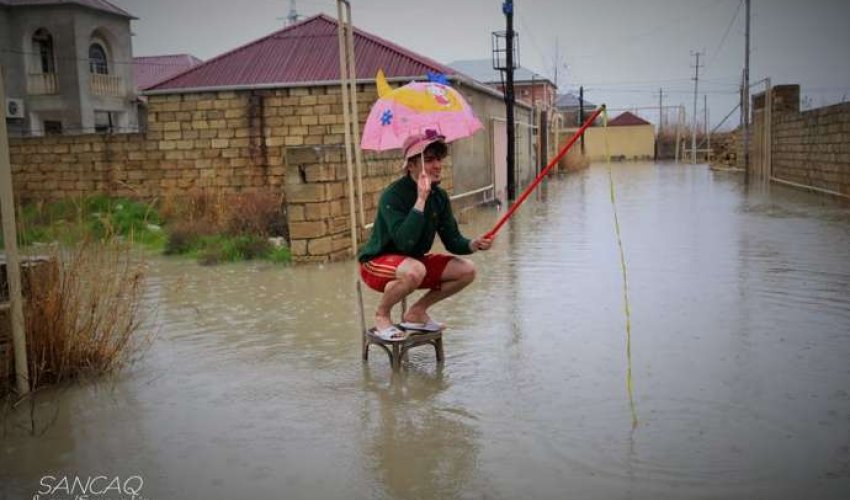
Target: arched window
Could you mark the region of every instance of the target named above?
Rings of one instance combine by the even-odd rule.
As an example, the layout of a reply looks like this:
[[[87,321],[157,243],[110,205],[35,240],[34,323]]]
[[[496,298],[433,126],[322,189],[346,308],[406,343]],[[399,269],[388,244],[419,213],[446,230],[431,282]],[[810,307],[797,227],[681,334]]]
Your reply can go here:
[[[89,59],[90,73],[97,74],[108,74],[108,67],[106,51],[99,43],[92,43],[89,47]]]
[[[40,27],[32,37],[32,41],[36,59],[36,70],[42,73],[55,73],[55,67],[52,35],[46,30]]]

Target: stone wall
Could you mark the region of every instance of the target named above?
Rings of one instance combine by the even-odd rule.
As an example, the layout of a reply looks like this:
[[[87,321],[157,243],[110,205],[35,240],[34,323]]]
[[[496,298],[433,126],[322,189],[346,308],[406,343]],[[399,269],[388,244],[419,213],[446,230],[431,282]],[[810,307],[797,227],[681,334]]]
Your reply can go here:
[[[319,86],[308,88],[197,93],[150,96],[147,108],[148,130],[142,134],[60,136],[10,139],[10,150],[15,194],[22,199],[55,199],[102,194],[147,199],[183,194],[200,188],[224,194],[269,188],[279,190],[285,198],[293,255],[296,261],[321,261],[350,255],[350,231],[342,104],[338,86]],[[401,173],[399,153],[363,154],[364,211],[367,225],[373,219],[376,200],[381,190]],[[373,86],[359,85],[357,90],[361,125],[377,95]],[[452,180],[450,163],[444,171],[444,187],[451,190]]]
[[[17,195],[24,199],[53,199],[98,194],[152,198],[171,192],[184,192],[197,188],[217,188],[225,192],[236,192],[259,187],[279,187],[284,184],[284,149],[293,146],[343,144],[344,132],[340,88],[332,86],[254,91],[233,91],[150,96],[147,108],[147,131],[143,134],[59,136],[9,139],[14,187]],[[361,85],[358,89],[361,124],[377,94]]]
[[[843,103],[802,112],[799,108],[799,85],[780,85],[772,88],[771,144],[770,175],[774,181],[783,181],[840,194],[850,197],[850,103]],[[750,156],[750,174],[756,172],[761,158],[764,141],[761,137],[766,103],[764,92],[753,96],[754,123],[752,129]]]
[[[315,262],[345,258],[351,254],[351,225],[347,165],[343,147],[339,145],[289,147],[286,151],[286,171],[284,191],[288,201],[287,208],[292,254],[295,262]],[[372,223],[376,213],[378,197],[387,185],[403,175],[401,158],[398,153],[364,154],[362,166],[363,210],[365,216],[361,222],[359,211],[359,199],[355,196],[355,208],[358,245],[361,245],[370,232],[361,228]],[[441,186],[448,190],[452,189],[452,164],[448,162],[444,165]]]
[[[785,113],[777,114],[772,121],[773,125],[772,173],[775,178],[839,193],[850,197],[850,103],[843,103],[800,113]]]

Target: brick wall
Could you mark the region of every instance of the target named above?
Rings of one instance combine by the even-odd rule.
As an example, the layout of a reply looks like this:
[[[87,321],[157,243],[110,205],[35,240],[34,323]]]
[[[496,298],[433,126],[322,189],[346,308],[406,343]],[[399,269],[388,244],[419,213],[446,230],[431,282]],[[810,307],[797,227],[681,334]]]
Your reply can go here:
[[[836,192],[850,196],[850,103],[843,103],[800,113],[795,112],[777,113],[772,121],[773,127],[772,169],[774,177],[783,180]]]
[[[285,147],[307,145],[342,144],[344,136],[340,88],[323,86],[259,91],[236,91],[150,96],[147,111],[148,130],[145,134],[121,135],[90,135],[10,139],[10,148],[14,187],[21,198],[53,199],[98,193],[149,198],[168,192],[179,192],[197,188],[217,188],[225,192],[236,192],[252,188],[282,186],[285,168],[283,160]],[[360,86],[358,102],[372,104],[376,93]],[[365,119],[369,105],[361,106],[361,120]]]
[[[803,112],[799,112],[799,85],[780,85],[772,88],[771,149],[771,174],[772,178],[850,196],[850,103],[843,103]],[[752,172],[761,158],[760,143],[760,134],[763,124],[763,112],[766,105],[764,92],[753,96],[754,120],[750,152]]]
[[[350,226],[341,93],[338,85],[306,88],[218,92],[150,96],[147,111],[148,128],[145,134],[89,135],[11,139],[10,144],[14,189],[20,199],[54,199],[102,194],[149,199],[183,193],[196,189],[213,189],[224,194],[262,188],[280,189],[286,201],[292,251],[295,261],[324,261],[350,255]],[[382,189],[400,174],[401,156],[397,153],[363,154],[364,211],[367,224],[374,218],[376,201]],[[373,85],[358,85],[359,118],[362,125],[377,95]],[[452,189],[451,164],[445,166],[443,187]]]
[[[347,168],[344,150],[341,145],[287,147],[285,162],[287,166],[285,189],[292,255],[295,262],[315,262],[345,258],[350,255],[351,244],[349,199],[348,195]],[[375,217],[378,198],[387,185],[402,175],[400,154],[392,153],[364,153],[362,170],[363,204],[366,224],[372,223]],[[452,170],[450,162],[444,165],[442,187],[451,191],[452,185]],[[359,230],[357,236],[360,245],[368,235],[368,230]],[[355,197],[355,212],[360,228],[359,203]]]

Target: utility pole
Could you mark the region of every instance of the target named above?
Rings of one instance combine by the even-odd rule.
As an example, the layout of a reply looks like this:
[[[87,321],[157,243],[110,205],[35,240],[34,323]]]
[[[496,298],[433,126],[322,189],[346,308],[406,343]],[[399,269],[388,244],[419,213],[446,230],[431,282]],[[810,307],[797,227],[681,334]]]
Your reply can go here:
[[[297,22],[299,17],[296,10],[295,0],[290,0],[290,8],[287,17],[287,26],[291,26]]]
[[[676,132],[675,147],[675,153],[676,163],[680,163],[680,153],[681,131],[681,125],[683,120],[684,112],[684,106],[680,104],[677,110]]]
[[[704,141],[708,141],[706,148],[706,162],[708,162],[710,151],[709,127],[708,118],[707,94],[704,94],[704,128],[703,126]]]
[[[659,114],[659,121],[658,134],[660,138],[663,127],[663,89],[659,88],[659,102],[658,106]]]
[[[19,258],[17,246],[17,236],[9,149],[6,123],[4,78],[2,65],[0,67],[0,131],[0,212],[2,212],[2,228],[5,246],[5,256],[6,272],[9,291],[9,303],[1,305],[8,308],[10,318],[14,356],[15,372],[18,396],[26,396],[30,390],[27,356],[25,324],[23,314],[23,304]]]
[[[579,124],[584,124],[584,107],[583,90],[583,86],[580,86],[579,93]],[[585,142],[584,138],[585,134],[582,134],[580,138],[581,144],[581,153],[584,157],[585,153]]]
[[[696,146],[697,124],[697,111],[698,89],[699,72],[700,64],[699,60],[701,53],[697,51],[694,54],[696,58],[694,82],[695,80],[694,95],[693,113],[692,124],[692,152],[692,164],[696,164]]]
[[[509,202],[515,199],[516,182],[515,177],[515,130],[514,107],[515,103],[514,88],[514,40],[513,17],[513,0],[506,0],[503,4],[503,12],[506,18],[506,90],[505,97],[506,101],[507,139],[507,188]]]
[[[658,129],[655,144],[655,159],[659,160],[662,153],[661,149],[661,145],[663,125],[663,89],[659,87],[659,97],[658,110],[659,114]]]
[[[555,43],[555,51],[554,74],[554,83],[556,90],[558,87],[558,68],[560,63],[559,56],[559,52],[558,39],[556,36]]]
[[[749,116],[750,108],[749,87],[750,51],[750,36],[751,4],[750,0],[745,0],[745,60],[741,96],[741,107],[743,130],[743,152],[745,175],[745,179],[749,179]]]

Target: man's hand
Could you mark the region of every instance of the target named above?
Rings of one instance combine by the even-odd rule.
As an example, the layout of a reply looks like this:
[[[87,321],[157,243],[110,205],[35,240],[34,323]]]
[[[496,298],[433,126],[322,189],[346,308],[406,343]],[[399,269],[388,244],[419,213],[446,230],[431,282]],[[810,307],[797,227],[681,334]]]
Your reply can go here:
[[[471,241],[470,243],[470,247],[473,252],[478,251],[485,251],[490,249],[492,245],[493,239],[482,236]]]
[[[431,180],[423,167],[417,180],[418,195],[418,199],[422,201],[426,201],[430,193],[431,189]]]

